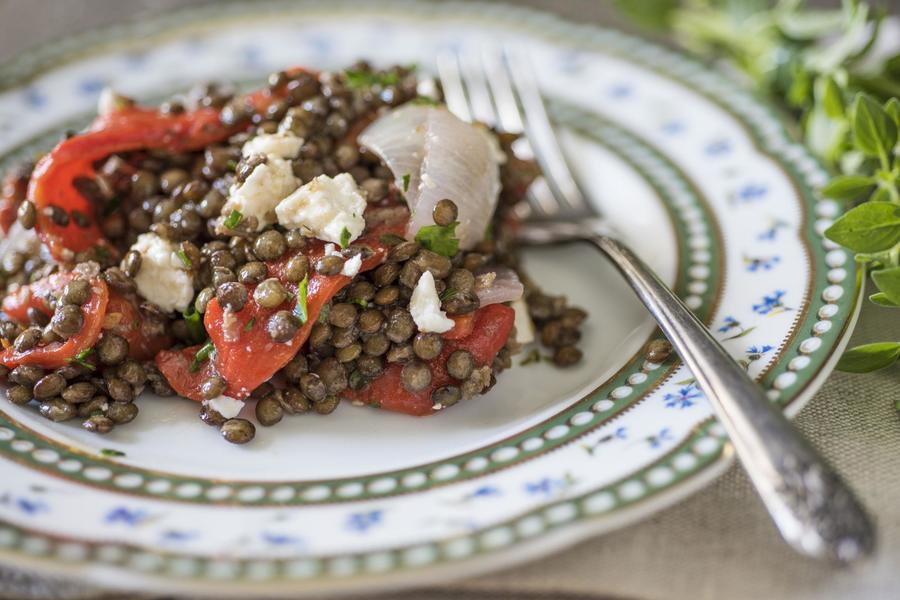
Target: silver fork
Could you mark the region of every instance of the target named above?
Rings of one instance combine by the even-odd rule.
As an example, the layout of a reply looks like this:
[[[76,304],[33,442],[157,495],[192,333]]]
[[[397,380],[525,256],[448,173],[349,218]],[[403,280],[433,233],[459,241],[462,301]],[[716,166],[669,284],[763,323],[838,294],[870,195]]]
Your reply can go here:
[[[515,134],[523,132],[544,174],[529,190],[529,216],[518,235],[521,242],[531,246],[585,241],[601,251],[615,265],[660,326],[709,399],[720,422],[724,426],[745,469],[784,539],[801,554],[846,563],[871,553],[875,544],[875,533],[867,513],[841,478],[768,400],[764,393],[684,304],[627,246],[617,239],[614,228],[593,209],[570,170],[551,125],[527,55],[519,48],[498,49],[486,46],[477,51],[438,56],[437,68],[449,109],[464,120],[477,120]]]

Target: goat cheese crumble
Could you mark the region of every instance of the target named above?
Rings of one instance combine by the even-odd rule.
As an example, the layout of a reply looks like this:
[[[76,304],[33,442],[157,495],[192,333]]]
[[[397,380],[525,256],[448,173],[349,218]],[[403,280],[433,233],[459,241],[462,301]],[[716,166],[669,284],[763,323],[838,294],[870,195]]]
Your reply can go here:
[[[338,244],[342,243],[342,235],[345,229],[350,233],[349,242],[357,239],[362,233],[365,227],[364,213],[366,206],[365,198],[352,176],[348,173],[341,173],[333,178],[322,174],[296,190],[277,205],[275,211],[279,223],[286,228],[300,228],[321,240]]]
[[[425,271],[420,277],[410,299],[409,310],[420,332],[428,332],[443,333],[448,331],[454,327],[455,322],[446,316],[445,312],[440,309],[441,302],[436,290],[434,277],[430,271]]]
[[[254,137],[247,141],[242,147],[242,156],[247,157],[256,154],[263,154],[270,158],[274,156],[285,159],[292,159],[296,157],[304,141],[304,139],[285,132],[271,134],[261,134]]]
[[[226,419],[231,419],[237,417],[243,408],[245,403],[242,401],[223,395],[204,401],[204,405],[214,410]]]
[[[165,311],[185,311],[194,297],[193,279],[176,252],[175,244],[153,233],[144,233],[139,236],[131,248],[141,254],[141,267],[134,280],[140,295]]]
[[[290,161],[273,154],[267,156],[266,163],[256,166],[243,183],[232,185],[229,197],[222,210],[222,215],[226,217],[236,210],[244,217],[254,216],[258,219],[258,232],[276,221],[275,210],[279,203],[296,190],[300,182],[294,175],[292,166]]]

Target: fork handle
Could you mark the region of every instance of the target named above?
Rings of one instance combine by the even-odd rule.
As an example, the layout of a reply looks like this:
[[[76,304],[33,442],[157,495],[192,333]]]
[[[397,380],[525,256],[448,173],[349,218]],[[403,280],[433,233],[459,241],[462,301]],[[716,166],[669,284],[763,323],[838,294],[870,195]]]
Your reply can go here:
[[[782,413],[767,399],[762,390],[726,351],[684,303],[627,247],[616,239],[603,235],[590,235],[587,240],[606,255],[625,278],[657,322],[684,362],[696,378],[727,432],[744,467],[785,540],[799,552],[815,557],[847,562],[872,551],[876,535],[865,510],[842,479],[791,425]]]
[[[875,544],[874,529],[863,507],[832,467],[808,444],[754,382],[687,307],[640,258],[613,236],[603,222],[585,219],[580,221],[548,221],[523,224],[517,234],[520,243],[538,245],[582,241],[590,243],[608,257],[640,298],[698,382],[728,434],[737,454],[781,534],[789,544],[802,554],[846,563],[871,553]]]

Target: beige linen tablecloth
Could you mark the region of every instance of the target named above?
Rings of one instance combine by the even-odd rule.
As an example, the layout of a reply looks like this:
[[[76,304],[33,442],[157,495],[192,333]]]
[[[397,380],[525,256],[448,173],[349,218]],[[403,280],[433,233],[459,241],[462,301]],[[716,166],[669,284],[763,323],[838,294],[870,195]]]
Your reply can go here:
[[[376,600],[623,599],[832,599],[875,600],[900,598],[900,420],[894,404],[900,400],[900,368],[896,367],[868,376],[835,373],[795,420],[798,427],[821,449],[855,487],[878,521],[880,543],[877,555],[867,563],[841,570],[797,556],[782,543],[742,470],[737,466],[708,488],[648,520],[524,566],[442,587],[380,596]],[[184,0],[0,0],[0,61],[24,48],[69,33],[123,19],[144,11],[155,12],[191,3]],[[851,343],[900,339],[900,313],[867,304]],[[610,23],[610,8],[594,0],[531,0],[518,3],[541,7],[584,22]],[[0,571],[0,597],[22,598],[54,589],[41,581]],[[121,598],[116,593],[104,598]]]

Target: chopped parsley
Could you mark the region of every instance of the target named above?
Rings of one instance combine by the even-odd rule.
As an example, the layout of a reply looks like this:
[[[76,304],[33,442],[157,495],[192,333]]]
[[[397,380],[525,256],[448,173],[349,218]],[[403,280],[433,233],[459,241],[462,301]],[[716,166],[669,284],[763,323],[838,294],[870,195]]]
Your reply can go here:
[[[208,337],[204,327],[202,313],[201,315],[192,304],[183,314],[184,321],[186,322],[190,340],[194,344],[202,343]]]
[[[225,219],[224,224],[226,228],[230,229],[234,229],[242,221],[243,217],[242,213],[236,210],[232,210],[228,217]]]
[[[254,316],[247,322],[243,329],[246,333],[252,330],[256,323],[256,317]]]
[[[308,282],[309,278],[308,273],[299,284],[296,298],[296,302],[293,310],[293,314],[298,320],[301,326],[307,322],[309,318],[307,302],[308,290]]]
[[[374,72],[362,70],[349,69],[345,71],[345,77],[349,87],[356,89],[378,86],[385,87],[397,84],[400,78],[398,74],[394,72]]]
[[[406,174],[402,176],[402,188],[404,193],[408,192],[410,181],[410,174]]]
[[[209,341],[198,350],[190,366],[190,371],[195,372],[199,371],[203,362],[207,361],[215,350],[214,344],[210,341]]]
[[[123,452],[115,449],[109,448],[104,448],[99,451],[100,456],[111,457],[123,457],[127,455]]]
[[[193,266],[192,260],[188,257],[186,253],[183,249],[179,248],[176,252],[176,254],[180,260],[186,268],[191,269]]]
[[[439,298],[442,302],[453,297],[456,293],[456,289],[448,287],[439,295]]]
[[[232,171],[236,170],[236,169],[238,165],[238,161],[231,159],[233,160],[229,160],[226,164],[227,169]]]
[[[340,236],[340,245],[342,249],[346,249],[350,242],[351,233],[346,226],[342,230]]]
[[[364,309],[369,307],[368,306],[368,301],[365,300],[361,298],[358,298],[354,299],[348,300],[349,303],[355,304]]]
[[[90,347],[82,350],[78,352],[74,358],[70,359],[70,362],[73,362],[92,371],[96,369],[95,365],[92,364],[87,360],[90,355],[94,353],[94,348]]]
[[[428,250],[447,257],[453,257],[459,252],[459,241],[456,237],[455,230],[459,222],[454,222],[447,226],[431,225],[420,228],[414,239]]]

